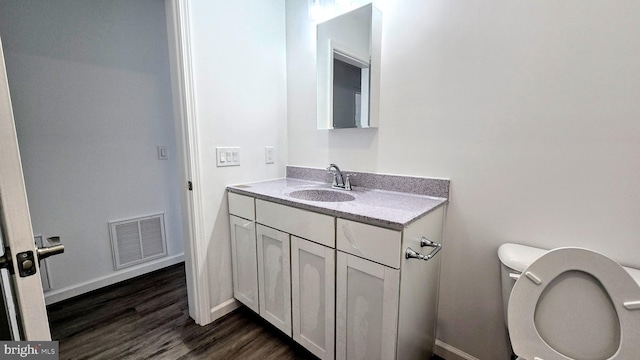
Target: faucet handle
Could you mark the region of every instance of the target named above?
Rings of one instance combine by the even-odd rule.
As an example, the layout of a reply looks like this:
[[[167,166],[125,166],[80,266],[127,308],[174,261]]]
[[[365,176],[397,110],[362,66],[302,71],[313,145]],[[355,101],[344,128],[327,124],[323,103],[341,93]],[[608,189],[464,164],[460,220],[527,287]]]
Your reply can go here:
[[[352,190],[352,187],[350,182],[350,178],[353,177],[357,176],[357,174],[350,174],[348,173],[344,175],[345,179],[344,180],[345,190]]]

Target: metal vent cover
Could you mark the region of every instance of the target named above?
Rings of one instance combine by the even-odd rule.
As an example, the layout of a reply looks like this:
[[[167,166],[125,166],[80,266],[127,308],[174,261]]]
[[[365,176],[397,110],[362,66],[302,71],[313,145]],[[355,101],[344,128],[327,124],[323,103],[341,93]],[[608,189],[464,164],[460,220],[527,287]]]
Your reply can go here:
[[[164,219],[164,213],[154,215],[111,222],[109,222],[111,245],[112,245],[114,264],[114,269],[117,270],[142,263],[162,257],[167,256],[167,252]]]

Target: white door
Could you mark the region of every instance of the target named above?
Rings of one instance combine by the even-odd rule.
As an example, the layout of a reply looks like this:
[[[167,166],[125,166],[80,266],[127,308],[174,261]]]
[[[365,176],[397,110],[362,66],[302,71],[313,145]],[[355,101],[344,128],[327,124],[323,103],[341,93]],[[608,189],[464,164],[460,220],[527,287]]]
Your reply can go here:
[[[279,329],[288,335],[292,336],[291,310],[290,243],[289,234],[257,224],[258,268],[259,300],[260,315]]]
[[[232,262],[234,297],[248,307],[257,313],[259,312],[258,289],[257,256],[255,222],[230,215],[230,224],[232,255]]]
[[[322,360],[334,359],[335,307],[335,249],[320,245],[291,235],[292,300],[293,337],[296,341]]]
[[[383,265],[341,252],[337,252],[336,285],[336,359],[361,360],[384,360],[396,358],[396,349],[399,291],[399,271]]]
[[[38,253],[34,241],[15,127],[3,53],[0,40],[0,221],[2,249],[6,249],[6,259],[10,259],[9,272],[3,268],[2,291],[10,322],[11,336],[12,340],[39,340],[46,341],[51,339],[41,280],[39,274]]]

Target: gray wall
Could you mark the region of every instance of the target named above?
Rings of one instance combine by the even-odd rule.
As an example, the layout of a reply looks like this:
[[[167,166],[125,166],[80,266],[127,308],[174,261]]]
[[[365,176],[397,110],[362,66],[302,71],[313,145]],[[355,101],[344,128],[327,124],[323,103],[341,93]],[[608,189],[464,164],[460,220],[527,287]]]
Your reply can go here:
[[[2,0],[0,4],[0,35],[3,41],[10,87],[30,209],[35,233],[47,238],[59,234],[65,246],[65,254],[49,259],[53,290],[46,296],[52,301],[149,270],[143,267],[113,272],[108,222],[165,211],[168,251],[171,256],[183,253],[177,165],[164,0],[112,1],[32,0],[28,1]],[[168,145],[170,161],[157,160],[156,145]]]
[[[334,58],[333,104],[333,124],[335,128],[350,128],[356,126],[356,103],[355,99],[357,94],[361,94],[362,90],[361,87],[361,69]]]

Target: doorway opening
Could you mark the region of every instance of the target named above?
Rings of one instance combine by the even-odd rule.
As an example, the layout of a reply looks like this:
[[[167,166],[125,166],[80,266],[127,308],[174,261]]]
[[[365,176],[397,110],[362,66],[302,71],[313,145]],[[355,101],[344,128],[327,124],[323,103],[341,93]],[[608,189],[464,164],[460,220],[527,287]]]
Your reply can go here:
[[[18,138],[34,234],[41,239],[59,236],[66,249],[61,257],[45,260],[47,287],[45,298],[48,305],[185,261],[190,242],[188,224],[191,212],[183,203],[184,199],[182,146],[177,133],[183,119],[175,115],[171,64],[172,51],[165,3],[153,0],[80,3],[68,0],[52,2],[16,2],[1,0],[0,5],[0,28]],[[118,253],[132,254],[127,247],[136,242],[124,243],[119,253],[114,251],[109,224],[132,218],[144,218],[158,214],[162,214],[163,226],[149,230],[162,232],[162,256],[154,256],[150,261],[119,269]],[[144,252],[143,221],[138,227],[140,249]],[[186,277],[192,279],[191,266],[187,266]],[[192,314],[191,295],[188,310]]]

